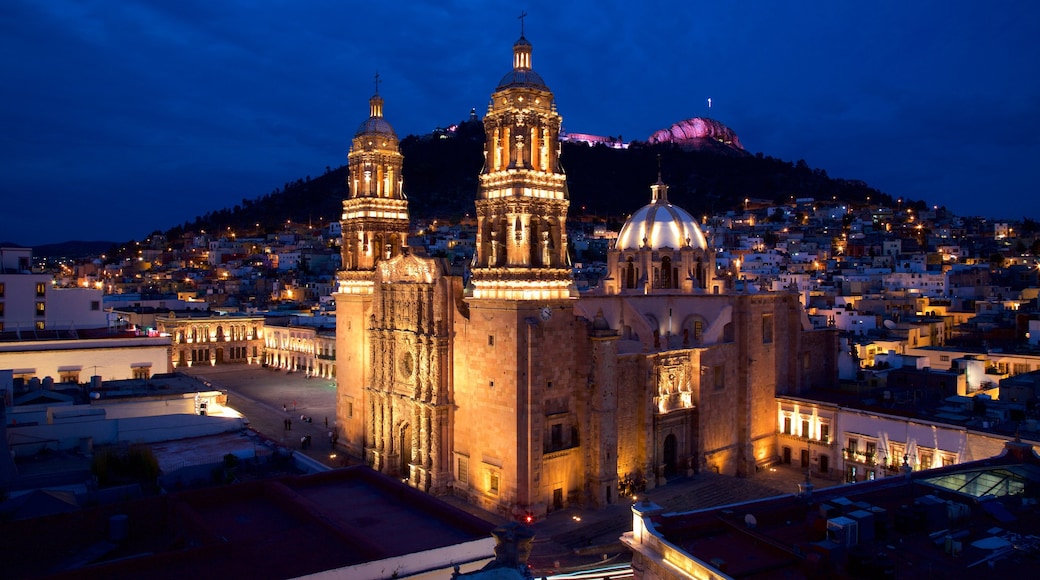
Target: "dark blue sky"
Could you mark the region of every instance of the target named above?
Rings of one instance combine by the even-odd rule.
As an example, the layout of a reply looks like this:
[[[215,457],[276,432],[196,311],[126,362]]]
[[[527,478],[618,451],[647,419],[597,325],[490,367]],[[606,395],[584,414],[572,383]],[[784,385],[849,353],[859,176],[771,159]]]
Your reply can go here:
[[[344,164],[351,137],[366,115],[378,70],[386,115],[401,137],[460,121],[474,106],[482,117],[491,91],[511,65],[511,46],[519,35],[518,12],[527,11],[526,36],[534,46],[533,65],[555,93],[565,130],[638,139],[689,116],[712,116],[734,129],[747,149],[825,169],[831,176],[863,180],[889,194],[944,205],[958,214],[1013,218],[1040,216],[1035,167],[1040,156],[1040,2],[1000,2],[997,8],[977,1],[910,2],[558,1],[499,2],[448,0],[395,2],[188,0],[144,2],[128,0],[6,0],[0,4],[0,160],[2,196],[0,240],[30,245],[74,239],[131,240],[264,194],[289,181]],[[645,203],[646,191],[635,191],[633,209]]]

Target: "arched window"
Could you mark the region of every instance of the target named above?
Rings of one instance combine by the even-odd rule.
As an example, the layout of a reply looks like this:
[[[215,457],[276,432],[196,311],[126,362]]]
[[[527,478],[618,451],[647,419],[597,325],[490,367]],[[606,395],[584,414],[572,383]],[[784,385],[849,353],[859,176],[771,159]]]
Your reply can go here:
[[[627,258],[627,262],[625,268],[625,274],[624,279],[625,281],[624,288],[635,288],[636,284],[636,271],[633,258],[631,256]]]

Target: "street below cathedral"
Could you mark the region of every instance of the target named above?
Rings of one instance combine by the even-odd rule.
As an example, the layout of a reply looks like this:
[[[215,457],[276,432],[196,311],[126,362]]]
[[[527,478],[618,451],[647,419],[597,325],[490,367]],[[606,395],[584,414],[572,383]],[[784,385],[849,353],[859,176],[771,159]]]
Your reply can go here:
[[[306,378],[305,374],[257,366],[232,365],[191,367],[180,371],[203,380],[214,388],[228,391],[228,406],[240,412],[248,419],[250,428],[288,449],[301,453],[329,467],[338,467],[358,462],[333,452],[328,433],[335,429],[335,407],[336,389],[334,381],[328,379]],[[305,448],[302,441],[308,434],[311,438],[309,446]]]
[[[325,379],[307,378],[302,374],[254,366],[225,365],[214,367],[192,367],[186,373],[204,380],[215,388],[227,390],[229,397],[228,405],[247,417],[251,428],[268,438],[331,468],[357,464],[360,460],[333,451],[327,433],[334,429],[336,391],[335,382]],[[532,523],[535,537],[529,562],[536,577],[628,562],[630,557],[618,538],[632,527],[631,497],[604,509],[596,510],[567,507]],[[797,491],[797,484],[804,481],[804,472],[796,467],[780,467],[764,470],[749,480],[710,473],[670,479],[667,484],[637,496],[639,500],[647,499],[670,511],[686,511],[730,504]],[[455,497],[441,497],[448,503],[496,524],[506,523],[503,517],[472,506]],[[836,485],[837,481],[813,478],[813,484],[818,488]],[[302,448],[301,440],[306,435],[312,436],[310,448]],[[291,429],[285,429],[287,419],[292,421]]]

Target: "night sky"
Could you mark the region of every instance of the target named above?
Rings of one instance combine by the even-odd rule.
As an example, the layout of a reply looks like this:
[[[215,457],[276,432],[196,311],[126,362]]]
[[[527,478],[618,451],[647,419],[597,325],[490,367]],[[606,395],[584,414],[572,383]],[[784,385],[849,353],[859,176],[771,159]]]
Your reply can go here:
[[[526,11],[525,36],[533,44],[533,66],[553,91],[567,131],[641,139],[686,117],[712,116],[733,129],[748,150],[792,161],[800,159],[834,177],[860,179],[891,195],[945,206],[959,214],[1003,218],[1040,217],[1036,170],[1040,152],[1040,2],[938,2],[534,1],[260,1],[4,0],[0,5],[0,170],[0,240],[29,245],[76,239],[126,241],[265,194],[284,183],[345,164],[351,137],[366,117],[377,71],[387,119],[402,138],[461,121],[474,106],[481,118],[497,81],[511,68],[511,46],[520,34],[519,12]],[[645,203],[646,191],[633,191],[633,209]]]

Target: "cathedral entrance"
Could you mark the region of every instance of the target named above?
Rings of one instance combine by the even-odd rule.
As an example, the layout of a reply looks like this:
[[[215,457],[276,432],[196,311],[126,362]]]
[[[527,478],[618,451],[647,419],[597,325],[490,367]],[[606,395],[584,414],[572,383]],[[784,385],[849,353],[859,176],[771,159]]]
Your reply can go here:
[[[402,478],[410,479],[411,475],[409,466],[412,455],[412,429],[410,424],[406,423],[401,425],[399,445],[400,453],[399,459],[400,463],[398,472]]]
[[[664,439],[663,449],[664,477],[674,476],[677,472],[677,439],[674,434],[670,434]]]

